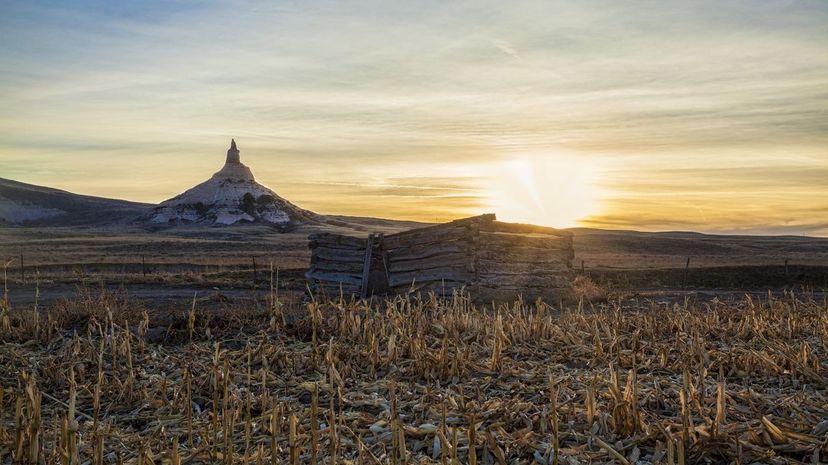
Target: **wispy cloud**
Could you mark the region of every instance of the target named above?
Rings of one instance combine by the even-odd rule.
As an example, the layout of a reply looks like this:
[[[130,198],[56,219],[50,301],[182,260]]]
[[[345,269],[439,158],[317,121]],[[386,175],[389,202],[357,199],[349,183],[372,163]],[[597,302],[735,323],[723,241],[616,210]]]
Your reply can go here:
[[[813,185],[828,156],[828,52],[828,6],[822,1],[578,2],[341,2],[104,2],[92,0],[77,2],[10,2],[0,19],[0,175],[97,194],[123,197],[125,185],[137,200],[157,201],[171,196],[217,169],[227,138],[235,135],[259,179],[301,204],[325,211],[427,219],[465,214],[485,207],[476,200],[490,195],[491,165],[522,157],[555,156],[594,160],[606,165],[594,179],[603,194],[604,223],[595,212],[583,212],[590,224],[612,226],[617,218],[627,218],[624,227],[717,229],[765,226],[784,219],[782,211],[755,211],[753,220],[739,217],[747,199],[758,199],[784,211],[794,203],[805,205],[804,218],[827,204]],[[441,172],[475,180],[458,196],[409,189],[398,177],[442,178]],[[682,208],[687,201],[717,204],[706,219]],[[554,225],[555,203],[543,206]],[[806,228],[810,219],[789,228]],[[333,186],[334,181],[361,186]],[[729,170],[725,179],[714,170]]]

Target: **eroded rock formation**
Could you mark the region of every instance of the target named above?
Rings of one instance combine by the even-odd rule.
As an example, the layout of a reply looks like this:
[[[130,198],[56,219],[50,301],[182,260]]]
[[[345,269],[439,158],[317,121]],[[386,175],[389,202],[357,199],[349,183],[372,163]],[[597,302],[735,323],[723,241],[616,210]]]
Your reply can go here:
[[[148,215],[147,220],[156,224],[200,224],[231,225],[239,223],[265,223],[283,227],[302,223],[314,217],[314,213],[297,207],[268,188],[256,182],[251,170],[240,161],[240,152],[232,139],[224,166],[208,180],[159,205]]]

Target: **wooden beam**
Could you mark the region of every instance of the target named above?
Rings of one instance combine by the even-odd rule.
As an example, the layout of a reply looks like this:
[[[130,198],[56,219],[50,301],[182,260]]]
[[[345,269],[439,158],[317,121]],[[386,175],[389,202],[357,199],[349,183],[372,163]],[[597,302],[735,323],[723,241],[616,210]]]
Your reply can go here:
[[[386,244],[389,260],[395,261],[427,259],[433,257],[451,254],[470,255],[473,250],[473,244],[469,241],[451,241],[441,242],[439,241],[434,243],[426,245],[411,245],[394,249],[388,249]]]
[[[546,235],[525,235],[509,233],[488,232],[480,231],[480,243],[482,248],[495,247],[499,248],[504,247],[533,247],[548,250],[566,250],[572,248],[572,241],[570,237],[565,237]]]
[[[568,263],[562,260],[555,260],[532,262],[498,261],[483,260],[478,262],[476,270],[480,273],[492,273],[504,275],[533,275],[542,276],[550,274],[567,273],[572,270]]]
[[[361,287],[360,298],[366,298],[367,296],[372,256],[376,234],[371,233],[368,238],[367,244],[365,250],[364,259],[361,282]]]
[[[357,275],[361,275],[362,271],[362,264],[359,263],[335,261],[319,261],[311,264],[309,268],[311,271],[330,272],[339,272]]]
[[[573,237],[573,232],[553,228],[529,224],[511,223],[494,221],[492,222],[481,222],[480,227],[481,231],[490,232],[501,232],[523,234],[538,234],[536,233],[565,237]]]
[[[547,263],[551,262],[570,263],[574,253],[572,249],[555,249],[551,250],[534,247],[488,247],[481,247],[476,251],[480,262],[488,262],[505,263],[509,262],[532,263]]]
[[[365,248],[341,249],[337,249],[321,246],[314,249],[313,250],[311,255],[312,259],[321,260],[344,261],[357,263],[361,265],[364,261]]]
[[[473,267],[469,255],[460,253],[447,254],[435,256],[423,259],[405,260],[389,259],[388,268],[390,274],[401,272],[429,270],[437,269],[445,267],[462,267],[470,271]]]
[[[391,243],[396,244],[396,240],[404,240],[407,238],[422,235],[432,235],[436,233],[440,233],[453,230],[462,231],[467,230],[470,225],[491,222],[496,220],[495,214],[484,214],[478,216],[460,219],[449,222],[414,229],[386,236],[385,241],[391,240]],[[390,244],[386,241],[386,245]]]
[[[461,226],[448,228],[441,230],[415,231],[410,234],[403,235],[399,234],[387,236],[385,243],[386,250],[393,251],[400,248],[405,248],[417,246],[426,246],[444,243],[450,243],[454,241],[468,241],[470,236],[470,231],[468,226]]]
[[[391,273],[389,277],[389,286],[394,287],[402,285],[410,285],[413,281],[414,283],[427,282],[454,281],[468,283],[472,280],[473,274],[465,269],[465,267],[460,267],[452,268],[446,267],[433,270],[395,273]]]

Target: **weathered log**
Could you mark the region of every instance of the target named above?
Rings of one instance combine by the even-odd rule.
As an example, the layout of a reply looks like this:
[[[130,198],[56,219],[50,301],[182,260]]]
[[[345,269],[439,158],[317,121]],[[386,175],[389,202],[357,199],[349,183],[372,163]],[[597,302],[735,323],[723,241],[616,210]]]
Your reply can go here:
[[[559,262],[570,263],[573,256],[573,249],[545,249],[534,247],[485,247],[481,246],[477,251],[478,263],[485,261],[504,262],[537,263]]]
[[[443,223],[410,230],[397,233],[392,235],[386,236],[386,239],[405,240],[422,235],[429,236],[436,234],[445,234],[451,231],[463,232],[468,231],[470,225],[474,224],[494,221],[495,217],[492,213],[456,220],[447,223]]]
[[[353,262],[333,261],[318,261],[320,262],[312,263],[309,269],[312,272],[341,272],[351,274],[362,274],[362,265]]]
[[[364,261],[365,249],[339,249],[319,246],[312,250],[311,259],[355,262],[361,263]]]
[[[442,232],[437,231],[405,238],[396,237],[396,235],[388,236],[387,240],[384,245],[387,250],[392,252],[402,248],[417,247],[425,247],[456,242],[472,242],[472,234],[465,226],[462,230],[453,230]]]
[[[469,241],[454,241],[444,242],[440,241],[432,244],[401,247],[394,249],[390,249],[386,246],[390,260],[417,260],[450,254],[456,254],[469,255],[473,249],[473,244]]]
[[[480,215],[480,216],[457,220],[447,223],[405,231],[384,237],[386,248],[391,249],[401,246],[409,246],[420,243],[424,244],[448,240],[455,240],[464,238],[469,236],[472,231],[476,231],[477,227],[476,225],[482,222],[490,222],[494,220],[494,215]]]
[[[559,249],[568,249],[572,247],[572,241],[570,237],[553,236],[542,234],[535,234],[525,235],[509,233],[485,232],[481,231],[479,234],[479,242],[482,248],[493,247],[532,247],[550,250]]]
[[[463,267],[446,267],[441,269],[431,270],[423,272],[410,272],[392,273],[389,277],[389,286],[392,287],[411,284],[413,282],[418,283],[448,281],[469,282],[472,280],[473,274],[469,272]]]
[[[394,257],[389,257],[388,270],[391,273],[410,271],[420,271],[446,267],[464,267],[470,271],[473,269],[473,264],[470,258],[467,254],[457,253],[440,255],[418,260],[399,260]]]
[[[555,260],[531,262],[498,261],[492,260],[479,260],[475,269],[480,273],[493,273],[505,275],[544,275],[570,272],[571,270],[569,263],[562,260]]]
[[[497,221],[480,222],[480,231],[525,234],[546,234],[554,236],[567,237],[574,237],[572,232],[549,227],[528,224],[512,223],[508,223]]]

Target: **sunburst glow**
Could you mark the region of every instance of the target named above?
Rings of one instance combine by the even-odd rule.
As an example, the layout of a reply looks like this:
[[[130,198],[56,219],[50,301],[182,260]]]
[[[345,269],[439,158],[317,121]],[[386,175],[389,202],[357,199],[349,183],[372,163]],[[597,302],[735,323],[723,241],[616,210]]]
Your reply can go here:
[[[599,182],[602,165],[597,159],[567,155],[537,154],[526,154],[517,156],[507,161],[490,166],[492,183],[487,196],[490,209],[498,214],[498,218],[502,220],[538,224],[559,227],[570,227],[579,225],[579,221],[600,213],[602,198],[604,194]]]
[[[502,219],[552,225],[656,231],[683,230],[724,233],[828,235],[828,133],[824,109],[828,107],[828,1],[704,0],[681,2],[630,2],[541,0],[433,2],[317,2],[81,1],[33,1],[3,1],[0,30],[0,177],[92,195],[158,203],[213,175],[232,136],[259,182],[298,205],[318,213],[439,222],[495,210]]]

